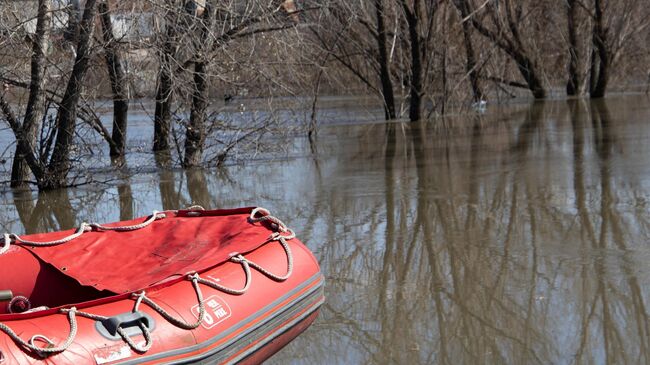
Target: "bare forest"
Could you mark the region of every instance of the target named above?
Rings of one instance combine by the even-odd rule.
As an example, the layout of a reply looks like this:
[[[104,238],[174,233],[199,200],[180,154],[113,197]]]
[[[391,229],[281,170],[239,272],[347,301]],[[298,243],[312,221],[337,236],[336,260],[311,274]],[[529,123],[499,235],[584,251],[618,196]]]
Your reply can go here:
[[[85,142],[92,136],[99,138],[108,155],[102,157],[118,168],[126,164],[132,109],[147,100],[152,104],[147,119],[153,135],[146,149],[161,165],[188,168],[222,164],[237,147],[273,149],[280,139],[300,134],[313,136],[319,127],[319,98],[331,95],[372,98],[386,119],[422,120],[456,111],[475,112],[488,103],[500,103],[514,98],[603,97],[609,92],[647,92],[650,79],[650,8],[644,0],[252,0],[244,1],[186,0],[7,0],[0,2],[0,123],[12,140],[0,143],[12,171],[8,183],[15,188],[35,186],[44,191],[73,185],[72,175],[80,168]],[[303,110],[301,119],[288,124],[283,109]],[[265,113],[248,113],[241,100],[253,100]],[[97,100],[110,100],[110,107],[98,104]]]

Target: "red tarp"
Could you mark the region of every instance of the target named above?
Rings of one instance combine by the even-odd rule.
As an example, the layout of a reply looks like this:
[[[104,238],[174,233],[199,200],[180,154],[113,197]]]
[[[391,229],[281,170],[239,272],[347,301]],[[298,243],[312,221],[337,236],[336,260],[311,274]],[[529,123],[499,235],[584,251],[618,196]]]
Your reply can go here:
[[[167,218],[157,220],[145,228],[127,232],[101,231],[87,232],[72,241],[56,246],[41,248],[29,248],[35,255],[84,285],[119,293],[129,292],[145,288],[170,277],[203,270],[226,261],[232,253],[244,253],[252,251],[266,242],[272,232],[266,225],[259,223],[251,224],[247,219],[253,208],[242,208],[230,210],[201,211],[200,217],[188,216],[188,211],[166,212]],[[21,237],[26,240],[37,241],[52,241],[69,235],[76,230],[69,230],[60,232],[37,234]],[[147,217],[111,224],[104,226],[119,226],[143,223]]]

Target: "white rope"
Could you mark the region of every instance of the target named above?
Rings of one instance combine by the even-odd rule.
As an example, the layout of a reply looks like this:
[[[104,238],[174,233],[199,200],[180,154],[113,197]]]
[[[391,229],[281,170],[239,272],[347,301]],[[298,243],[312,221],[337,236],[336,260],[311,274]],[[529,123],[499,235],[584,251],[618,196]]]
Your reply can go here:
[[[193,274],[188,276],[188,279],[191,280],[193,286],[198,300],[199,312],[198,320],[194,323],[189,323],[181,319],[176,318],[146,296],[144,292],[138,294],[134,293],[132,297],[146,304],[157,312],[169,322],[177,327],[188,330],[195,329],[200,326],[204,319],[205,315],[205,309],[202,292],[198,284],[200,278],[198,274]]]
[[[82,222],[79,228],[72,234],[58,240],[50,241],[41,241],[41,242],[25,240],[16,234],[12,233],[6,233],[4,234],[2,247],[0,247],[0,255],[6,253],[13,242],[38,247],[45,247],[54,246],[66,243],[77,238],[86,232],[94,230],[109,231],[116,231],[120,232],[137,230],[147,227],[155,221],[166,217],[165,213],[154,211],[153,212],[146,221],[139,224],[127,226],[108,227],[97,223],[90,223]]]
[[[245,274],[245,283],[243,289],[234,289],[221,285],[216,282],[210,280],[204,279],[199,277],[197,281],[201,284],[205,285],[217,290],[233,295],[240,295],[245,294],[248,290],[250,286],[251,280],[251,269],[250,271],[249,261],[245,259],[242,255],[237,255],[233,257],[232,256],[231,261],[241,264]]]
[[[257,207],[251,211],[249,218],[249,222],[254,223],[268,221],[275,225],[274,228],[283,233],[289,230],[284,222],[275,217],[270,214],[269,210],[261,207]],[[258,213],[263,214],[259,217],[255,217]]]
[[[255,269],[272,280],[280,282],[285,281],[292,275],[293,267],[293,258],[292,253],[288,244],[283,236],[278,236],[277,240],[283,248],[287,257],[287,270],[286,274],[282,276],[276,275],[265,269],[259,265],[254,262],[242,257],[243,260],[251,267]]]
[[[89,226],[93,228],[98,230],[109,231],[117,231],[119,232],[136,230],[144,228],[148,226],[156,220],[165,218],[167,216],[164,214],[154,210],[145,222],[138,224],[127,226],[118,226],[112,227],[106,226],[96,223],[90,223]]]
[[[117,327],[117,332],[128,345],[135,351],[140,353],[144,353],[148,351],[152,346],[153,342],[151,336],[150,330],[141,322],[139,322],[138,325],[145,339],[145,344],[141,346],[135,343],[121,327]]]
[[[45,336],[38,334],[32,336],[29,342],[25,341],[19,336],[9,327],[1,322],[0,325],[0,330],[6,334],[15,342],[19,345],[37,354],[42,357],[45,357],[49,355],[63,352],[69,348],[77,334],[77,323],[75,314],[78,311],[73,307],[69,309],[61,310],[62,313],[67,312],[70,327],[70,331],[68,337],[60,346],[56,347],[54,342]],[[48,344],[48,347],[42,347],[36,346],[35,341],[39,340]]]
[[[23,239],[19,236],[13,233],[6,234],[4,235],[5,245],[9,239],[9,243],[15,242],[28,245],[39,247],[53,246],[62,244],[70,241],[80,236],[85,232],[92,230],[92,229],[86,222],[82,222],[79,228],[72,234],[58,240],[50,241],[43,241],[39,242],[35,241],[31,241]]]

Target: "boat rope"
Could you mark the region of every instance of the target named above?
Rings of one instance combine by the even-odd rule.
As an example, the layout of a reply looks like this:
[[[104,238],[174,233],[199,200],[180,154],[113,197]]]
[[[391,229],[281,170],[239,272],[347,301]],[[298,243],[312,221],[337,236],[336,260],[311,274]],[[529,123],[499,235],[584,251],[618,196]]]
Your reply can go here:
[[[251,267],[255,269],[264,275],[273,280],[279,282],[285,281],[291,276],[293,269],[293,256],[285,238],[279,235],[277,240],[283,248],[287,257],[287,270],[286,274],[282,276],[276,275],[265,269],[256,263],[247,259],[240,255],[231,258],[231,261],[237,262],[241,261],[241,263]]]
[[[3,244],[0,248],[0,256],[9,250],[11,244],[19,243],[24,245],[28,245],[38,247],[46,247],[60,245],[76,239],[84,233],[89,232],[94,230],[99,231],[131,231],[145,228],[155,221],[166,217],[165,213],[154,211],[143,223],[126,226],[116,226],[114,227],[106,226],[96,223],[90,223],[82,222],[74,233],[61,239],[50,241],[34,241],[26,240],[14,233],[5,233],[3,239]]]
[[[89,226],[96,230],[111,231],[116,231],[120,232],[138,230],[146,227],[155,221],[166,217],[165,213],[162,213],[154,210],[145,222],[138,224],[126,226],[113,226],[115,227],[106,226],[96,223],[90,223]]]
[[[61,309],[60,313],[67,313],[70,327],[70,331],[66,340],[59,346],[55,346],[54,342],[45,336],[39,334],[32,336],[28,342],[24,340],[14,332],[11,328],[0,322],[0,330],[6,334],[15,342],[24,348],[42,357],[63,352],[67,350],[75,339],[77,332],[76,308],[73,307],[68,309]],[[39,347],[34,343],[38,340],[48,343],[47,347]]]
[[[243,289],[237,289],[229,288],[218,283],[214,281],[198,277],[197,281],[201,284],[205,285],[217,290],[233,295],[240,295],[245,294],[250,286],[251,280],[251,272],[250,268],[249,261],[245,259],[242,255],[236,255],[231,258],[231,261],[240,263],[244,271],[245,275],[245,283]]]
[[[245,283],[243,289],[235,289],[224,286],[214,281],[202,278],[198,273],[193,273],[186,276],[187,280],[191,281],[198,303],[198,317],[196,322],[192,323],[176,318],[146,295],[145,291],[131,294],[131,299],[135,300],[133,312],[139,311],[139,307],[144,303],[157,312],[170,323],[182,329],[191,330],[198,328],[203,322],[206,316],[205,304],[199,283],[231,295],[241,295],[247,292],[250,287],[252,279],[251,267],[265,276],[277,282],[286,281],[293,273],[293,256],[287,241],[295,238],[295,233],[276,217],[270,215],[269,211],[263,208],[254,208],[248,219],[250,223],[269,221],[275,231],[270,235],[269,242],[277,242],[282,246],[287,258],[287,273],[281,276],[272,273],[258,264],[237,253],[231,256],[230,261],[241,265],[245,275]],[[48,355],[65,351],[73,342],[77,332],[76,315],[96,321],[104,321],[110,317],[80,311],[74,307],[61,309],[60,312],[68,314],[71,329],[68,338],[59,348],[48,338],[42,335],[34,335],[29,342],[24,341],[11,328],[0,322],[0,329],[20,345],[44,357]],[[146,227],[157,219],[165,218],[164,214],[154,211],[147,221],[137,225],[117,227],[106,227],[96,224],[83,223],[76,233],[60,240],[64,243],[77,237],[83,233],[87,227],[105,230],[134,230]],[[151,348],[153,342],[150,330],[142,323],[138,323],[145,340],[145,345],[138,345],[132,339],[121,327],[117,327],[117,332],[128,345],[136,352],[145,353]],[[34,342],[38,340],[47,343],[49,347],[43,348],[36,346]],[[187,210],[204,210],[199,206],[192,206]],[[22,243],[33,244],[23,240],[17,241]],[[0,249],[0,254],[4,253],[6,249]],[[5,237],[5,246],[7,241]]]
[[[157,312],[169,322],[177,327],[187,330],[193,330],[200,326],[204,319],[205,315],[205,304],[203,301],[203,297],[202,292],[198,283],[199,275],[195,273],[187,276],[188,280],[191,280],[193,286],[197,297],[199,310],[198,319],[195,323],[189,323],[183,320],[174,317],[148,297],[144,291],[132,294],[132,298],[136,300],[136,311],[141,302],[146,304]]]

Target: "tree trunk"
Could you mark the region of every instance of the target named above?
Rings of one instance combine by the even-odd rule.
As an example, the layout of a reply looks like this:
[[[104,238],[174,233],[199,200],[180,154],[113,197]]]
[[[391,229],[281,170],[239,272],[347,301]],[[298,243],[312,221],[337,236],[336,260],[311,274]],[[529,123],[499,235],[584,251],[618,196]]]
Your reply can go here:
[[[189,125],[187,126],[185,144],[185,154],[183,164],[185,168],[189,167],[198,166],[201,162],[203,147],[205,139],[205,123],[207,103],[207,94],[208,90],[207,85],[206,62],[202,61],[195,64],[194,77],[194,86],[191,112]]]
[[[603,24],[603,12],[601,0],[594,0],[595,11],[594,12],[594,22],[592,36],[592,40],[594,49],[592,52],[591,65],[590,98],[600,98],[604,97],[606,90],[609,76],[610,54],[608,51],[606,42],[607,34]]]
[[[461,23],[463,34],[463,39],[465,48],[466,60],[466,71],[468,75],[472,90],[474,102],[478,102],[484,99],[484,94],[481,88],[479,80],[479,74],[477,69],[476,58],[471,35],[470,24],[466,19],[470,14],[466,3],[461,1],[455,0],[454,4],[460,13],[461,17]]]
[[[31,73],[29,96],[24,119],[22,126],[23,135],[26,140],[18,140],[12,166],[11,177],[11,187],[17,188],[26,186],[30,176],[30,170],[25,158],[25,154],[34,154],[33,149],[36,144],[37,133],[39,124],[45,111],[44,99],[45,65],[45,60],[48,46],[51,18],[51,0],[39,0],[36,31],[32,40]]]
[[[67,174],[70,169],[70,148],[73,143],[75,132],[77,113],[77,106],[83,87],[83,80],[89,64],[96,6],[96,0],[87,0],[80,25],[80,32],[79,41],[77,46],[75,63],[57,114],[57,136],[51,159],[47,170],[47,174],[39,184],[39,188],[46,190],[59,188],[65,186]]]
[[[156,152],[169,151],[169,143],[171,123],[172,84],[171,70],[169,70],[168,66],[162,66],[160,71],[156,99],[156,105],[154,119],[154,132],[153,151]],[[168,63],[170,57],[163,55],[164,63]]]
[[[569,48],[568,81],[566,87],[567,95],[572,96],[581,94],[580,88],[582,83],[580,75],[579,64],[579,55],[577,35],[577,13],[578,7],[577,0],[568,0],[567,15],[567,20]]]
[[[113,28],[108,1],[104,0],[99,3],[99,9],[102,27],[102,36],[106,62],[113,95],[113,116],[112,141],[110,148],[110,156],[113,158],[123,158],[125,153],[127,133],[129,100],[128,102],[128,89],[126,75],[123,60],[113,33]]]
[[[154,118],[154,129],[153,152],[169,152],[170,148],[169,144],[171,128],[171,108],[173,100],[173,84],[172,65],[176,47],[175,43],[177,23],[172,13],[166,19],[166,28],[165,37],[160,56],[160,66],[156,96],[156,104]]]
[[[382,88],[382,95],[384,104],[385,118],[387,120],[391,120],[396,118],[394,95],[393,86],[390,73],[389,62],[389,58],[386,45],[386,32],[384,20],[384,7],[383,0],[374,0],[377,20],[377,36],[380,70],[380,77]]]
[[[537,99],[544,99],[546,96],[546,91],[542,85],[542,83],[538,76],[537,69],[533,64],[532,60],[526,55],[520,52],[514,52],[512,56],[516,63],[519,70],[527,84],[529,89],[533,95]]]
[[[207,73],[208,61],[202,56],[208,48],[207,45],[212,23],[213,11],[216,7],[211,3],[207,1],[201,21],[201,27],[198,35],[196,49],[199,54],[198,59],[194,66],[194,85],[190,117],[190,121],[186,129],[185,152],[183,163],[184,167],[192,167],[200,165],[204,146],[206,132],[205,127],[206,111],[208,103],[208,77]]]
[[[414,1],[414,7],[413,11],[409,10],[406,2],[404,0],[403,5],[405,11],[409,36],[410,45],[411,67],[410,97],[409,110],[409,117],[410,121],[417,121],[421,119],[422,89],[422,55],[420,49],[420,37],[418,32],[419,10],[418,1]]]

